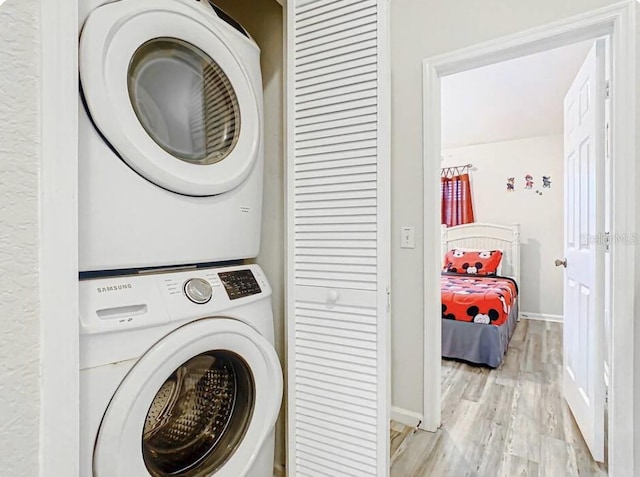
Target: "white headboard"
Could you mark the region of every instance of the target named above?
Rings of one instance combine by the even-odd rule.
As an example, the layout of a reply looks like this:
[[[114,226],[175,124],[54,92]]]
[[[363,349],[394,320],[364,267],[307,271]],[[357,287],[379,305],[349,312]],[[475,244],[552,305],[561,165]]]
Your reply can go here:
[[[515,278],[519,286],[520,284],[520,224],[506,225],[483,223],[472,223],[463,225],[448,227],[442,224],[441,241],[443,261],[447,252],[453,248],[466,248],[486,250],[494,250],[499,249],[503,251],[502,267],[501,274],[505,276],[511,276]]]

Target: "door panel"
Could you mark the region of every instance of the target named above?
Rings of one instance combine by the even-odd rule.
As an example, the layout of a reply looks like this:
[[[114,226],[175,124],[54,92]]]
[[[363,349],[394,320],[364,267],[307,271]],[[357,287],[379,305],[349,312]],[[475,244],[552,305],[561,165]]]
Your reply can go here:
[[[604,300],[604,245],[601,240],[604,236],[604,120],[605,81],[604,76],[605,42],[599,39],[594,45],[577,76],[565,99],[565,254],[566,262],[564,300],[564,395],[595,460],[604,461]]]
[[[388,102],[386,2],[375,0],[351,0],[339,2],[313,1],[290,1],[288,8],[289,58],[289,144],[288,167],[289,260],[288,283],[288,475],[293,476],[384,476],[389,472],[388,333],[387,291],[389,280]]]

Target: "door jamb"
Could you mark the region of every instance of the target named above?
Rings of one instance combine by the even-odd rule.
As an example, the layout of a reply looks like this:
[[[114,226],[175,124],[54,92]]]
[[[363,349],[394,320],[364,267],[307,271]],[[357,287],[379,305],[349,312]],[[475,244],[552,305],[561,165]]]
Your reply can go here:
[[[40,219],[40,255],[39,288],[40,310],[40,418],[39,475],[43,477],[54,475],[79,475],[79,341],[77,192],[78,188],[78,128],[77,124],[78,104],[78,0],[48,0],[40,3],[41,120]]]
[[[634,115],[636,95],[635,2],[630,0],[523,32],[423,60],[423,115],[424,265],[424,400],[422,429],[435,432],[441,423],[441,318],[439,280],[440,246],[439,187],[441,148],[441,77],[448,75],[606,35],[610,35],[612,51],[612,137],[611,182],[617,186],[611,190],[611,236],[631,237],[635,229],[635,187],[636,119]],[[634,475],[634,379],[634,297],[627,291],[635,289],[634,250],[629,244],[612,242],[611,345],[608,442],[610,476]]]

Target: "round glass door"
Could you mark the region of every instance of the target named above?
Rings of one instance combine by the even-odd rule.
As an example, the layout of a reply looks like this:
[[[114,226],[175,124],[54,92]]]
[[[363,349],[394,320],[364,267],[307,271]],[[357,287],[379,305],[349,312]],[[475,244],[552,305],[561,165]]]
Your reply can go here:
[[[188,477],[211,475],[231,457],[244,438],[254,410],[255,390],[254,378],[248,365],[239,355],[229,351],[211,351],[199,355],[187,361],[171,374],[156,394],[147,413],[142,434],[143,459],[148,472],[155,477],[181,476]]]
[[[137,0],[123,0],[106,4],[93,10],[84,24],[80,38],[79,60],[80,78],[88,115],[103,138],[130,168],[152,184],[171,192],[194,197],[214,196],[230,191],[244,182],[257,169],[253,166],[263,159],[263,101],[259,47],[247,37],[228,39],[226,22],[215,21],[190,3],[171,0],[152,0],[146,7]],[[236,41],[244,42],[243,48],[237,48]]]
[[[144,476],[165,477],[203,477],[212,475],[237,476],[250,476],[257,449],[262,449],[275,424],[280,408],[283,387],[282,372],[277,354],[269,341],[246,323],[222,317],[204,318],[182,326],[160,340],[135,362],[118,386],[103,415],[95,438],[93,460],[94,475],[102,477]]]
[[[241,120],[238,99],[229,79],[220,66],[206,53],[190,43],[174,38],[155,38],[141,45],[135,52],[130,62],[128,72],[128,86],[129,96],[136,116],[147,133],[164,150],[176,158],[191,164],[208,165],[220,162],[230,154],[238,142]]]

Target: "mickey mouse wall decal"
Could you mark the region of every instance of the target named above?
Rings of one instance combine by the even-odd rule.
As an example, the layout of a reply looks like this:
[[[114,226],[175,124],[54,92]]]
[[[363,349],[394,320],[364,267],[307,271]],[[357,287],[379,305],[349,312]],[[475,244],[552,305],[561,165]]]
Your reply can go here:
[[[525,189],[532,189],[534,184],[533,177],[531,174],[527,174],[525,177]]]
[[[506,187],[507,185],[507,191],[512,192],[515,190],[515,177],[508,177],[507,180]]]

